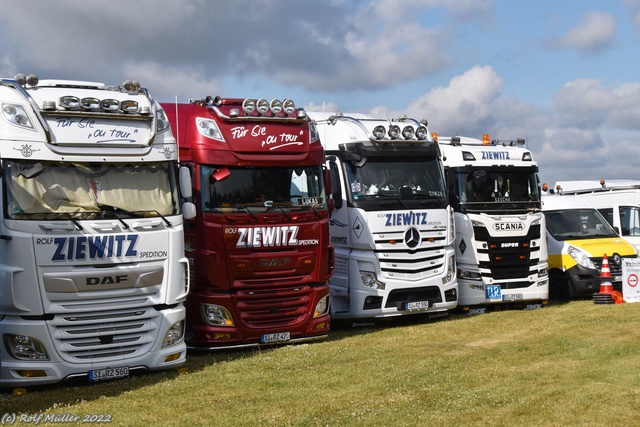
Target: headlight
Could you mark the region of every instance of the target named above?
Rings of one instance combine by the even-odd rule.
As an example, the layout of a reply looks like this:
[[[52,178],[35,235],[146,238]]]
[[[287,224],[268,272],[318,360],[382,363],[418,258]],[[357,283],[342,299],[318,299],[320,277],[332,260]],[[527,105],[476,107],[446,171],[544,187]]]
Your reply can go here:
[[[309,122],[310,140],[310,144],[319,140],[319,133],[317,129],[316,124],[315,122]]]
[[[360,276],[362,281],[364,285],[370,288],[384,290],[387,285],[383,282],[378,281],[376,276],[374,272],[364,271],[360,271]]]
[[[173,324],[169,329],[165,335],[163,343],[162,348],[168,347],[182,342],[184,334],[184,321],[180,321]]]
[[[568,246],[568,254],[580,265],[587,268],[593,269],[597,269],[597,267],[585,253],[581,250],[573,246]]]
[[[329,295],[327,295],[321,299],[317,304],[315,308],[313,317],[316,318],[326,314],[328,312],[329,308]]]
[[[33,130],[34,128],[32,124],[27,115],[26,111],[22,105],[16,104],[2,103],[2,113],[4,118],[10,123],[17,126]]]
[[[158,133],[164,132],[170,128],[170,124],[165,112],[163,109],[157,109],[156,112],[156,128]]]
[[[462,279],[475,280],[481,280],[481,276],[480,272],[467,270],[459,269],[458,272],[458,278]]]
[[[4,334],[5,341],[9,350],[14,358],[22,360],[50,360],[45,348],[39,340],[29,336],[22,335]]]
[[[215,121],[207,119],[201,118],[196,119],[198,129],[201,134],[209,138],[217,140],[223,142],[225,142],[224,138],[221,133]]]
[[[442,278],[443,284],[445,284],[451,282],[455,277],[455,256],[451,256],[448,262],[447,271],[447,272],[446,276]]]
[[[234,326],[233,319],[229,311],[225,308],[221,306],[212,304],[201,304],[202,312],[203,319],[208,323],[215,326]]]

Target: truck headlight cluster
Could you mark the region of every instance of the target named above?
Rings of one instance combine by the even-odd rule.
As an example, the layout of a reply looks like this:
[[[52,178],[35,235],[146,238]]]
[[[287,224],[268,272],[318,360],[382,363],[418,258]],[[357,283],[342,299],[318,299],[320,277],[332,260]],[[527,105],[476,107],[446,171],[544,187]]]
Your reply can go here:
[[[211,304],[201,304],[202,314],[204,321],[214,326],[234,326],[233,318],[228,310],[224,307],[219,305]]]
[[[329,295],[326,295],[326,296],[320,299],[315,308],[313,317],[316,318],[326,314],[328,312],[329,308]]]
[[[360,270],[360,276],[362,281],[364,285],[370,288],[375,289],[384,290],[387,284],[378,280],[374,272]]]
[[[451,282],[455,277],[456,264],[455,261],[455,256],[453,256],[449,258],[447,267],[447,271],[445,277],[443,277],[443,284],[445,284]]]
[[[169,329],[165,335],[163,343],[162,348],[168,347],[182,342],[184,335],[184,321],[180,321],[173,324]]]
[[[224,138],[215,121],[213,120],[202,118],[196,118],[197,129],[200,133],[206,137],[223,142],[225,142]]]
[[[28,129],[34,129],[33,125],[30,120],[23,106],[18,104],[6,103],[2,103],[1,105],[3,117],[11,124]]]
[[[37,339],[33,337],[24,335],[4,334],[6,346],[14,358],[22,360],[50,360],[47,351],[41,342]]]

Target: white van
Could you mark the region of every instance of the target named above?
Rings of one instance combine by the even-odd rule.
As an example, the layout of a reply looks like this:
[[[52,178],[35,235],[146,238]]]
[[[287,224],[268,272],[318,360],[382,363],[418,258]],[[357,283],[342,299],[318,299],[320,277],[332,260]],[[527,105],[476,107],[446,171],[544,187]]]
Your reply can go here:
[[[640,251],[640,181],[620,180],[607,181],[603,180],[597,183],[593,181],[558,181],[555,186],[564,194],[574,194],[580,197],[596,208],[621,236],[632,244]]]
[[[551,300],[568,300],[578,296],[584,296],[599,292],[601,282],[600,277],[601,266],[604,255],[608,258],[614,289],[620,290],[622,286],[622,258],[636,258],[638,253],[635,247],[620,237],[599,211],[580,197],[573,195],[553,194],[542,196],[542,208],[545,215],[547,232],[549,275],[549,292]]]

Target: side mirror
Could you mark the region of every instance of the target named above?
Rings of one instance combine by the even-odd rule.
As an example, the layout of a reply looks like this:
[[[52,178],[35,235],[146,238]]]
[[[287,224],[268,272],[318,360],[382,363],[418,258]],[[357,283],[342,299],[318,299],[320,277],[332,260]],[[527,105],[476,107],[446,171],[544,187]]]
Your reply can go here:
[[[183,216],[184,219],[191,219],[195,218],[196,214],[196,208],[194,203],[190,202],[186,202],[182,204],[181,208],[181,212]]]
[[[331,199],[333,203],[334,207],[333,209],[340,208],[342,207],[342,187],[339,175],[338,166],[335,161],[329,161],[329,169],[330,179],[332,183],[335,181],[336,185],[334,189],[332,185]]]
[[[181,166],[178,171],[178,177],[180,190],[182,198],[188,199],[192,197],[192,183],[191,174],[189,168],[184,166]]]

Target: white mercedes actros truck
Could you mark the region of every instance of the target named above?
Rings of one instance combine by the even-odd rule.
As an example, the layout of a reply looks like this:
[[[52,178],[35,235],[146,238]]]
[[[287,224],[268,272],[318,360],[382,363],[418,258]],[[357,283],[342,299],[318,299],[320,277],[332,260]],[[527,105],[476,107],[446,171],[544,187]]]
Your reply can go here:
[[[310,113],[310,117],[316,121],[320,139],[324,146],[331,177],[335,210],[331,213],[330,226],[331,242],[335,249],[335,270],[330,280],[331,314],[334,319],[361,318],[382,318],[426,313],[430,318],[445,315],[457,306],[458,292],[455,270],[453,210],[449,207],[440,153],[427,128],[426,123],[404,117],[396,120],[379,119],[359,114]]]

